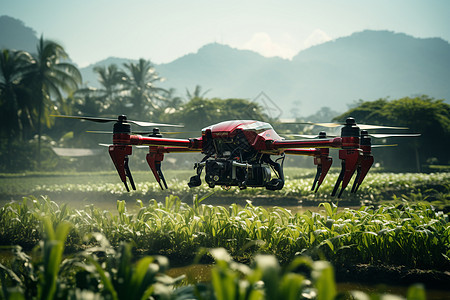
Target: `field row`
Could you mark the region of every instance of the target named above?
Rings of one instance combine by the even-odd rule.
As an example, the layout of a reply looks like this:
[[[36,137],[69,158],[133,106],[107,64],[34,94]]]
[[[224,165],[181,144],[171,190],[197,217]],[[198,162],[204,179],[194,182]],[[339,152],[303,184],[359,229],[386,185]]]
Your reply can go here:
[[[115,199],[155,199],[162,200],[169,195],[176,195],[183,199],[191,199],[195,195],[205,195],[213,193],[215,198],[244,199],[257,199],[261,198],[293,200],[293,203],[319,203],[325,201],[339,200],[330,196],[338,175],[336,172],[329,174],[317,193],[312,192],[311,188],[315,171],[311,169],[301,171],[288,169],[285,187],[280,191],[269,191],[259,188],[251,188],[243,190],[233,187],[228,190],[219,188],[211,189],[205,184],[199,187],[191,189],[187,186],[187,181],[192,172],[188,171],[176,171],[168,172],[168,180],[169,190],[162,191],[148,172],[137,172],[135,178],[137,189],[128,194],[115,173],[85,174],[79,174],[49,175],[41,174],[37,176],[4,176],[0,178],[0,194],[3,200],[13,199],[17,200],[26,195],[49,195],[53,198],[76,198],[89,199],[93,201],[109,196]],[[401,198],[408,200],[421,200],[436,201],[444,205],[450,205],[450,173],[434,173],[430,174],[418,173],[369,173],[356,195],[349,193],[351,183],[340,200],[358,205],[362,203],[374,203],[380,201]],[[281,203],[277,205],[290,205]]]
[[[398,296],[382,294],[372,291],[368,294],[359,290],[338,291],[332,266],[327,261],[314,261],[307,257],[298,257],[283,268],[273,255],[256,255],[250,265],[235,262],[224,248],[207,249],[202,254],[212,257],[215,262],[210,269],[209,280],[201,283],[187,274],[175,278],[168,275],[169,261],[163,256],[145,256],[137,259],[133,256],[131,243],[123,243],[117,248],[113,248],[102,234],[96,233],[91,234],[100,245],[69,255],[64,255],[64,244],[71,227],[70,223],[62,222],[55,226],[48,218],[44,218],[42,224],[44,228],[44,237],[31,256],[23,252],[20,247],[16,247],[13,259],[6,265],[0,264],[1,290],[0,299],[160,299],[201,299],[220,299],[224,300],[233,299],[252,300],[275,299],[295,300],[300,299],[321,299],[325,300],[342,299],[403,299]],[[416,284],[409,287],[405,296],[409,299],[425,300],[427,296],[423,284]]]
[[[180,201],[178,197],[170,196],[162,203],[152,200],[146,205],[138,199],[139,210],[135,213],[127,213],[125,201],[117,201],[117,213],[99,209],[90,204],[83,209],[73,209],[65,205],[60,206],[49,199],[25,198],[22,203],[6,204],[0,211],[0,245],[20,245],[31,249],[42,237],[41,225],[42,216],[48,216],[54,226],[64,221],[72,224],[66,248],[76,251],[90,245],[93,241],[85,238],[95,232],[103,234],[115,248],[122,242],[131,242],[139,253],[160,254],[180,259],[191,258],[202,248],[225,248],[233,257],[246,260],[256,253],[274,254],[282,262],[288,262],[300,254],[306,254],[314,258],[323,257],[335,263],[349,264],[364,263],[375,264],[379,262],[428,269],[450,268],[450,233],[449,216],[425,203],[395,206],[383,205],[378,208],[366,207],[339,210],[336,206],[325,203],[321,204],[322,213],[311,212],[295,213],[280,207],[266,209],[248,203],[244,208],[234,204],[227,207],[201,204],[202,199],[196,199],[191,206]]]

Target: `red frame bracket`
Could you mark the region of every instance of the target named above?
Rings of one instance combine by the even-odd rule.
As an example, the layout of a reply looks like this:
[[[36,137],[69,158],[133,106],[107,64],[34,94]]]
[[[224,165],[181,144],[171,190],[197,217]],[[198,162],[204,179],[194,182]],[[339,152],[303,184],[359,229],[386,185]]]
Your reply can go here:
[[[109,145],[109,153],[112,160],[119,175],[128,192],[129,190],[126,178],[128,177],[133,190],[137,190],[136,189],[128,164],[128,155],[132,155],[132,146],[128,145]]]
[[[351,190],[352,193],[356,193],[366,176],[374,162],[374,158],[371,154],[371,147],[372,146],[368,145],[366,146],[362,146],[363,154],[360,162],[357,169],[357,174]]]
[[[153,146],[149,146],[149,152],[146,157],[147,162],[156,180],[162,189],[164,189],[162,183],[161,185],[161,180],[166,190],[168,188],[163,174],[161,170],[161,162],[163,161],[164,157],[164,147]]]
[[[362,154],[360,149],[343,149],[339,151],[339,157],[342,161],[342,168],[339,176],[331,195],[335,196],[342,182],[341,189],[337,197],[340,198],[344,190],[347,186],[351,179],[354,173],[360,164],[362,158]]]
[[[314,164],[317,165],[317,171],[311,190],[317,192],[318,189],[322,183],[328,172],[332,164],[332,157],[329,156],[329,148],[319,148],[321,149],[316,149],[320,152],[319,154],[314,156]]]

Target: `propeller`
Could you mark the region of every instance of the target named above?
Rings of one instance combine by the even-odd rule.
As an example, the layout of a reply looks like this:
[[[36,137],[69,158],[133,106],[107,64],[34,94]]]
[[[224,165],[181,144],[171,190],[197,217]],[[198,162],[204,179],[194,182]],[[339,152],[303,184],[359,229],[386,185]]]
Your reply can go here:
[[[387,145],[382,144],[380,145],[371,145],[371,148],[375,148],[388,147],[395,147],[399,145],[397,144],[385,144]]]
[[[100,143],[97,145],[105,147],[113,146],[113,144],[110,144]],[[142,145],[134,145],[135,148],[147,148],[150,146]]]
[[[193,133],[199,133],[195,131],[175,132],[167,131],[165,132],[160,132],[161,134],[168,135],[182,134]],[[113,134],[113,132],[111,131],[102,131],[88,130],[87,133],[102,134]],[[152,131],[133,131],[131,132],[132,134],[145,135],[151,134],[154,132]]]
[[[312,125],[325,127],[329,128],[333,128],[341,126],[344,126],[350,124],[346,121],[345,123],[332,123],[312,122],[297,122],[289,120],[285,120],[287,121],[281,121],[281,123],[286,124],[297,124]],[[358,126],[361,130],[368,129],[409,129],[406,127],[400,127],[388,126],[376,125],[360,124],[356,124],[356,122],[353,123]]]
[[[79,148],[68,148],[56,147],[52,147],[52,150],[59,156],[75,157],[92,156],[101,154],[101,150],[100,152],[99,149]]]
[[[369,136],[375,138],[381,138],[400,137],[417,137],[421,136],[421,134],[417,134],[413,133],[415,134],[366,134]],[[324,138],[319,135],[296,134],[295,134],[284,134],[288,136],[289,136],[305,138],[309,139],[320,138]],[[336,135],[326,135],[326,137],[336,137]]]
[[[420,134],[367,134],[370,136],[376,138],[381,138],[398,137],[418,137],[422,135]]]
[[[117,119],[111,118],[90,117],[80,116],[57,115],[56,115],[50,115],[53,117],[67,118],[74,119],[86,120],[101,123],[113,122],[126,123],[132,123],[139,126],[144,127],[151,127],[155,126],[168,127],[184,127],[183,125],[167,124],[161,123],[157,123],[141,121],[128,120],[126,116],[124,115],[120,115]]]

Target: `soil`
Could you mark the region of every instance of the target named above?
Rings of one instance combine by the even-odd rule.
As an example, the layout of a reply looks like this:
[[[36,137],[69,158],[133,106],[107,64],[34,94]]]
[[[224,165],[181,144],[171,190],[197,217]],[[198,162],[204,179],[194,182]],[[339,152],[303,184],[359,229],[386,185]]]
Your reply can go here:
[[[336,280],[339,282],[358,282],[374,284],[401,285],[409,286],[415,283],[422,283],[428,288],[448,290],[450,282],[450,271],[430,270],[414,269],[403,266],[358,264],[357,265],[335,266],[336,276]]]

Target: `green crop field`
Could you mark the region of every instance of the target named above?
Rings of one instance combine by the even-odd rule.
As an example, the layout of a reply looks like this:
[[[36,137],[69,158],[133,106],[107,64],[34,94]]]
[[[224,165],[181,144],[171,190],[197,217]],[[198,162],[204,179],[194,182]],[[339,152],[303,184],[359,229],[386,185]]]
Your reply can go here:
[[[249,202],[244,208],[234,204],[227,207],[200,204],[201,200],[196,199],[192,205],[181,202],[177,196],[170,196],[162,203],[151,201],[145,205],[141,200],[136,201],[140,208],[137,213],[127,213],[125,201],[117,201],[117,214],[98,209],[92,204],[83,209],[73,209],[65,204],[61,206],[49,199],[25,198],[22,203],[13,203],[5,205],[0,212],[0,244],[15,244],[27,247],[36,245],[42,236],[38,229],[43,215],[56,225],[64,221],[72,224],[67,245],[70,249],[82,248],[89,244],[84,240],[84,236],[96,232],[103,233],[112,245],[118,246],[123,241],[132,242],[139,252],[163,254],[182,258],[194,255],[200,247],[212,248],[223,247],[233,256],[245,260],[257,252],[276,255],[280,261],[287,262],[300,253],[306,253],[314,257],[324,256],[329,260],[338,262],[371,263],[382,261],[386,263],[433,269],[448,266],[450,230],[447,215],[426,203],[399,206],[383,205],[378,208],[362,206],[359,210],[345,209],[338,211],[337,207],[326,203],[320,204],[325,213],[306,212],[293,214],[290,210],[279,207],[267,209],[253,205]]]
[[[192,170],[186,170],[168,171],[166,175],[170,189],[162,191],[150,172],[135,172],[135,179],[137,190],[127,193],[117,174],[112,172],[88,173],[62,173],[0,174],[0,200],[19,200],[24,196],[35,195],[33,196],[48,195],[56,201],[61,199],[70,202],[82,200],[93,203],[97,203],[102,199],[110,200],[114,203],[118,199],[132,200],[139,199],[155,199],[161,201],[168,195],[177,195],[181,199],[190,202],[194,195],[204,196],[213,193],[207,201],[221,204],[239,201],[245,204],[245,200],[251,200],[256,204],[291,206],[300,204],[317,206],[320,202],[331,201],[357,205],[361,203],[373,203],[401,198],[408,200],[423,200],[434,201],[436,205],[449,205],[450,176],[449,172],[428,174],[422,173],[369,173],[362,185],[356,194],[350,194],[351,183],[340,199],[330,197],[331,192],[338,175],[336,171],[330,173],[317,193],[312,192],[311,188],[315,171],[314,169],[286,169],[286,186],[280,191],[270,191],[260,188],[251,188],[243,190],[233,187],[227,191],[221,188],[209,189],[206,184],[196,188],[190,189],[187,185],[188,179],[193,174]]]
[[[274,193],[259,189],[217,189],[211,190],[205,186],[189,190],[186,183],[191,171],[168,172],[170,191],[161,191],[148,172],[136,172],[137,190],[127,194],[115,173],[62,173],[4,174],[0,177],[0,189],[3,201],[0,210],[0,244],[5,254],[0,258],[1,299],[122,299],[131,297],[142,299],[273,299],[274,295],[282,295],[284,299],[313,298],[320,299],[380,297],[378,293],[338,291],[333,270],[347,270],[353,266],[385,267],[418,271],[413,274],[433,274],[424,278],[424,285],[412,285],[405,296],[417,299],[426,299],[424,286],[442,285],[450,279],[448,273],[450,269],[449,173],[419,174],[371,173],[355,196],[345,193],[341,200],[329,197],[336,175],[332,173],[316,195],[310,191],[314,170],[288,171],[285,189]],[[196,282],[166,275],[169,261],[173,265],[212,263],[209,282]],[[290,210],[292,203],[312,205],[302,211]],[[256,205],[261,197],[266,198],[265,206]],[[215,197],[223,200],[220,205],[210,200]],[[351,204],[353,208],[344,207],[346,203]],[[98,205],[107,202],[109,206]]]
[[[34,259],[15,247],[15,257],[9,265],[0,265],[4,297],[9,297],[26,294],[27,298],[37,293],[40,299],[57,297],[102,297],[121,300],[131,293],[135,299],[147,299],[152,295],[160,298],[161,291],[175,299],[193,299],[209,299],[213,293],[218,299],[271,299],[282,294],[284,299],[297,299],[299,294],[320,299],[333,299],[337,294],[331,264],[317,261],[318,258],[326,259],[335,265],[354,263],[382,263],[446,270],[450,267],[450,231],[448,215],[427,204],[406,205],[399,207],[384,205],[378,208],[362,207],[358,210],[346,209],[340,212],[328,203],[321,204],[324,213],[305,212],[293,214],[286,209],[275,207],[269,210],[249,204],[243,208],[233,204],[228,207],[204,205],[199,198],[190,206],[173,196],[160,203],[151,200],[147,206],[138,200],[140,208],[137,214],[127,213],[125,201],[117,201],[117,215],[97,209],[92,205],[81,210],[59,205],[48,199],[25,198],[22,203],[6,204],[0,211],[0,243],[34,248]],[[168,262],[161,254],[177,260],[193,261],[207,252],[217,261],[211,272],[210,285],[177,283],[182,278],[176,279],[164,275]],[[407,292],[419,299],[425,299],[423,287],[414,286]],[[368,296],[361,292],[353,292],[352,296],[362,299]],[[246,262],[252,260],[252,267],[234,260]],[[63,259],[64,247],[68,256]]]

